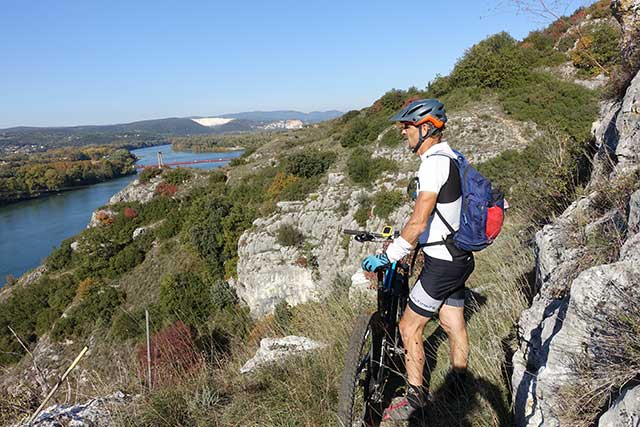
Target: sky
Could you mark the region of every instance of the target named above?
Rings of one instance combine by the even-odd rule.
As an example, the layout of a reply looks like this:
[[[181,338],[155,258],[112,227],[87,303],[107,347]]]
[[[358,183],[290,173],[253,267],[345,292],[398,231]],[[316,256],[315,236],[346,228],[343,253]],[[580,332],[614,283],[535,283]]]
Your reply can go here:
[[[207,116],[244,111],[289,109],[303,111],[338,109],[342,111],[366,107],[391,88],[425,87],[436,74],[447,75],[466,49],[491,34],[504,31],[519,39],[549,23],[538,16],[518,11],[511,1],[470,0],[443,2],[388,2],[375,0],[325,1],[165,1],[161,0],[109,1],[26,1],[0,0],[0,128],[15,126],[55,126],[120,123],[163,117]]]

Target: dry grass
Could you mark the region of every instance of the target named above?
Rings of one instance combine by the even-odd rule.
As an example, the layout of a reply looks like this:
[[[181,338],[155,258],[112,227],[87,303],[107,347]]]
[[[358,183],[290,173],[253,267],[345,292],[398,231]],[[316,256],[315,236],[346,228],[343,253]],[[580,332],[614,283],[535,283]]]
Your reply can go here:
[[[256,324],[247,341],[233,343],[229,358],[212,361],[196,376],[187,379],[177,386],[157,390],[119,416],[117,426],[175,426],[179,425],[216,426],[335,426],[338,389],[346,345],[354,319],[361,312],[372,307],[350,305],[343,294],[330,297],[323,301],[293,307],[287,324],[279,324],[272,316]],[[434,359],[428,369],[432,372],[431,388],[438,402],[429,416],[429,425],[454,425],[490,426],[507,425],[511,422],[508,379],[509,341],[520,313],[526,306],[527,273],[533,268],[532,250],[523,242],[529,231],[511,221],[493,247],[477,255],[476,269],[468,284],[479,291],[469,303],[469,330],[471,345],[470,370],[474,379],[472,386],[462,395],[450,396],[453,391],[447,375],[449,367],[447,342],[442,342],[435,321],[430,325],[426,334]],[[302,335],[328,344],[324,350],[289,360],[286,365],[275,365],[247,375],[239,374],[239,368],[254,355],[261,337],[280,337],[288,334]]]

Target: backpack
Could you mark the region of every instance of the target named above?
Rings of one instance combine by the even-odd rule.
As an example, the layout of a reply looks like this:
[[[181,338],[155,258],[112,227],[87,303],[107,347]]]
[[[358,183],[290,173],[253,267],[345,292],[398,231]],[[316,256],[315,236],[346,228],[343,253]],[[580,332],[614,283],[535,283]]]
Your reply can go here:
[[[456,155],[456,159],[441,153],[432,154],[450,158],[457,168],[460,176],[462,199],[460,218],[460,226],[458,230],[454,230],[437,208],[437,203],[434,210],[451,233],[445,241],[426,243],[428,236],[426,231],[419,237],[419,247],[445,244],[451,239],[455,246],[464,251],[479,251],[491,245],[500,232],[503,224],[504,218],[505,203],[503,194],[497,189],[493,189],[490,181],[473,168],[460,152],[453,150]]]

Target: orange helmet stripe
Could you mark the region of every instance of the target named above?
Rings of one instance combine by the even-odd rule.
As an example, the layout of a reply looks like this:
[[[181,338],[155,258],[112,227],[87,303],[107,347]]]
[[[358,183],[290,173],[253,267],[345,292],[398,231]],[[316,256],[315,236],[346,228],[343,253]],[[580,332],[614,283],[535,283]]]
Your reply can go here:
[[[427,116],[418,122],[413,125],[418,126],[427,122],[429,122],[433,124],[436,128],[440,128],[444,126],[445,123],[431,116]]]

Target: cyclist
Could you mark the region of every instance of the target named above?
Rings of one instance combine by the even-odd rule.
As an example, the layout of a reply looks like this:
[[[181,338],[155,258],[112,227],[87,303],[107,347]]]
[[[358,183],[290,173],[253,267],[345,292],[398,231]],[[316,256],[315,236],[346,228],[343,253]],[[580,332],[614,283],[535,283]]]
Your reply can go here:
[[[363,260],[362,267],[368,271],[375,271],[397,261],[412,252],[419,240],[427,243],[424,247],[424,266],[415,285],[411,291],[407,307],[400,321],[399,326],[405,349],[405,360],[408,382],[407,394],[401,401],[388,407],[384,412],[383,419],[406,420],[418,409],[424,407],[428,399],[428,390],[423,385],[424,352],[422,334],[427,322],[438,313],[440,324],[447,334],[450,347],[450,360],[454,373],[463,375],[467,367],[469,348],[464,316],[465,283],[475,267],[473,253],[460,250],[451,241],[451,233],[446,223],[454,230],[458,230],[462,196],[460,178],[454,161],[455,155],[448,144],[442,139],[447,119],[443,103],[435,99],[421,99],[410,102],[389,120],[402,124],[402,133],[408,142],[408,146],[421,160],[416,180],[417,186],[417,196],[413,212],[399,237],[395,239],[383,254],[371,255]]]

